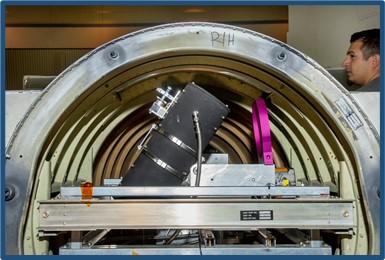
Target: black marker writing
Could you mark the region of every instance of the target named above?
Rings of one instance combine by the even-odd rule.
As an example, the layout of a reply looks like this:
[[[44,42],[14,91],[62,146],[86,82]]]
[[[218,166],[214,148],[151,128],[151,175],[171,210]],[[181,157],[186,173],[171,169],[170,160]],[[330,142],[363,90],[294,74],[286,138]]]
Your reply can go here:
[[[214,46],[216,44],[222,45],[223,47],[227,46],[234,45],[235,40],[235,36],[234,33],[227,33],[225,32],[221,33],[214,31],[212,31],[211,34],[211,38],[212,46]]]

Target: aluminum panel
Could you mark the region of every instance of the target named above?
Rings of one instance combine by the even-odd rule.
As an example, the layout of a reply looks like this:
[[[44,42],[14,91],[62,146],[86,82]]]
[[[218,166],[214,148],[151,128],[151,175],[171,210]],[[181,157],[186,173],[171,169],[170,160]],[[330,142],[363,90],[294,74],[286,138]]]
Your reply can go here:
[[[249,196],[247,197],[254,196],[329,196],[329,187],[163,187],[139,186],[133,187],[92,187],[92,197],[104,197],[108,196],[119,197],[179,197],[202,196]],[[82,197],[82,191],[80,187],[61,187],[61,196],[64,198],[78,198]]]
[[[312,229],[348,229],[354,227],[352,201],[336,199],[318,200],[298,200],[294,199],[280,200],[224,199],[175,199],[145,200],[116,200],[66,201],[53,200],[40,202],[39,231],[65,231],[105,229],[194,229],[205,228],[216,229],[249,230],[260,228],[289,228]]]
[[[200,186],[268,186],[275,186],[275,165],[253,164],[202,164],[202,170],[200,182]],[[196,174],[191,174],[191,179],[190,181],[191,185],[195,185]]]

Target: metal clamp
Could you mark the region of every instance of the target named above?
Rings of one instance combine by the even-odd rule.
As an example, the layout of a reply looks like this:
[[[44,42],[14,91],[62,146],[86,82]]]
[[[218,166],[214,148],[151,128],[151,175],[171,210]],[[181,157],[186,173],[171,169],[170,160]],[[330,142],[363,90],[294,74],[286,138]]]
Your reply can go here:
[[[172,135],[168,133],[164,130],[158,125],[157,125],[154,130],[158,132],[160,134],[167,138],[174,143],[193,156],[196,157],[197,155],[196,151],[192,148],[184,143],[178,138],[177,137]]]
[[[145,155],[159,166],[167,171],[171,174],[180,179],[180,180],[184,180],[187,175],[187,173],[183,172],[182,173],[178,171],[168,164],[157,157],[148,150],[146,146],[143,146],[142,149]]]

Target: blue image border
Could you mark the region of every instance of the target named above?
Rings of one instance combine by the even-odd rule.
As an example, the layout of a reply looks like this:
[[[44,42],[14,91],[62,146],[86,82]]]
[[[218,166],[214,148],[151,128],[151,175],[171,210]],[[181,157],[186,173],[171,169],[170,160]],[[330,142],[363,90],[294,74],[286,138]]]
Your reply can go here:
[[[381,75],[380,80],[381,84],[380,101],[380,152],[384,146],[384,141],[382,135],[384,128],[385,115],[384,114],[384,75],[385,71],[384,60],[385,37],[384,33],[385,19],[384,14],[385,2],[377,0],[362,0],[358,1],[346,0],[318,0],[312,1],[306,0],[284,1],[280,0],[262,1],[239,1],[229,0],[207,1],[195,0],[186,1],[170,0],[166,1],[162,0],[156,1],[132,1],[124,0],[120,1],[116,0],[110,1],[103,0],[97,1],[93,0],[89,1],[85,0],[81,1],[76,0],[60,1],[54,1],[44,0],[36,1],[0,0],[1,8],[0,20],[1,26],[0,43],[1,65],[0,79],[1,83],[0,106],[1,115],[0,128],[0,149],[1,153],[0,168],[1,173],[0,178],[1,195],[0,206],[0,218],[1,224],[0,229],[1,233],[0,240],[0,257],[3,259],[8,259],[28,257],[42,257],[40,256],[13,256],[5,255],[5,248],[6,244],[4,232],[5,222],[4,208],[5,165],[5,87],[6,80],[5,75],[5,10],[7,6],[12,6],[16,5],[23,6],[54,5],[75,5],[79,6],[86,5],[107,5],[112,6],[116,5],[159,6],[176,6],[191,5],[212,6],[219,5],[224,6],[261,5],[267,5],[271,6],[278,5],[310,5],[380,5],[380,10],[381,48]],[[385,164],[384,159],[384,155],[381,151],[380,157],[381,193],[381,209],[380,238],[381,250],[379,256],[359,256],[369,258],[384,259],[384,224],[385,218],[384,209],[384,168]],[[221,259],[226,258],[231,258],[233,259],[239,256],[214,256]],[[172,256],[156,256],[156,258],[168,258]],[[92,256],[92,259],[99,258],[104,256]],[[155,256],[140,256],[154,259]],[[259,256],[277,258],[281,256]],[[284,256],[284,257],[297,258],[298,256]],[[82,257],[91,258],[91,256],[81,256]],[[310,256],[318,258],[323,256]],[[254,256],[241,256],[244,257],[256,257]],[[300,256],[298,257],[309,257],[307,256]],[[71,256],[72,259],[76,256]],[[80,258],[80,255],[75,257]]]

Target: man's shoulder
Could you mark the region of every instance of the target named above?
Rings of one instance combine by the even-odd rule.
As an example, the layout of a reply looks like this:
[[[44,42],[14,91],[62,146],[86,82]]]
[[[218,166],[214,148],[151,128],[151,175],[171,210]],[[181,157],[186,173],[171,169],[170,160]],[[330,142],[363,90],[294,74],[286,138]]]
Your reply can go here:
[[[377,78],[369,82],[368,84],[361,87],[355,90],[355,91],[366,92],[371,92],[380,91],[380,77]]]

